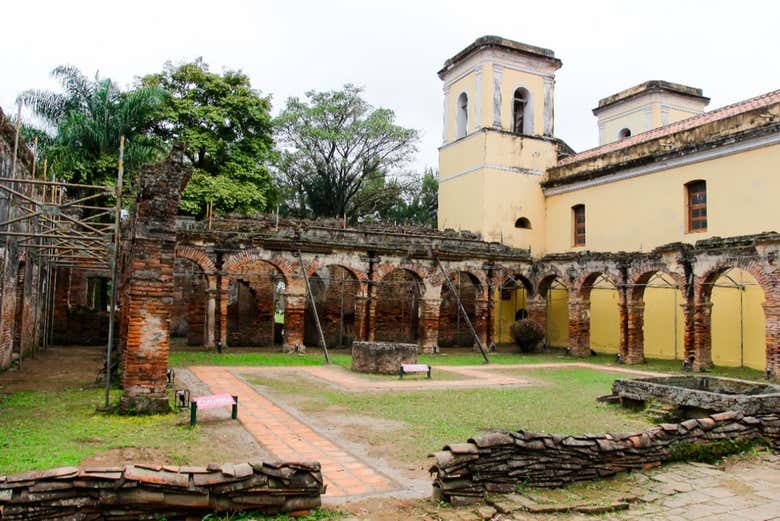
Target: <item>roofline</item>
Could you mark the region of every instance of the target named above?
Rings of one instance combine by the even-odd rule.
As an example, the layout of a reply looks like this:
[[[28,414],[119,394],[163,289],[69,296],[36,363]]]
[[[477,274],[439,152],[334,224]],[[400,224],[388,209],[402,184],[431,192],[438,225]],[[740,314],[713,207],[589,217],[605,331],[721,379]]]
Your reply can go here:
[[[546,61],[554,65],[556,69],[562,67],[562,62],[557,58],[552,50],[515,41],[492,35],[487,35],[476,39],[474,42],[450,58],[446,60],[441,70],[437,71],[441,80],[445,74],[472,55],[482,50],[492,48],[499,49],[514,53],[522,54]]]
[[[638,98],[645,95],[661,92],[667,92],[701,101],[706,105],[710,102],[710,98],[703,96],[702,89],[691,87],[681,84],[669,82],[661,80],[650,80],[621,91],[617,93],[599,100],[596,108],[592,109],[593,114],[597,115],[606,109],[623,102]]]

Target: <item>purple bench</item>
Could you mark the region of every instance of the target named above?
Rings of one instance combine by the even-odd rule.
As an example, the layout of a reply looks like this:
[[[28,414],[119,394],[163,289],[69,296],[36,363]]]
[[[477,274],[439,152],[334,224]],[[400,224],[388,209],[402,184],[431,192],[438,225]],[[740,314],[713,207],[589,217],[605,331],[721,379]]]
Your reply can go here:
[[[231,408],[231,418],[235,420],[237,417],[238,397],[236,396],[225,393],[225,394],[201,396],[193,398],[190,405],[191,411],[191,415],[190,422],[191,426],[195,425],[197,421],[197,411],[202,410],[230,406]]]
[[[404,375],[412,374],[417,373],[426,373],[429,380],[431,377],[431,366],[426,364],[401,364],[399,372],[400,379],[403,379]]]

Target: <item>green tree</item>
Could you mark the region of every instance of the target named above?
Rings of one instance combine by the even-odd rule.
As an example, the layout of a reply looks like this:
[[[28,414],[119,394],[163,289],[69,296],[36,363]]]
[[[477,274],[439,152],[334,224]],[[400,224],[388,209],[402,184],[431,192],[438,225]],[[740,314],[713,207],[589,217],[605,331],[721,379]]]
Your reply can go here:
[[[282,188],[286,209],[294,215],[358,218],[374,211],[374,207],[383,196],[398,189],[394,183],[386,181],[390,172],[409,160],[416,150],[419,132],[396,125],[393,111],[382,108],[375,109],[362,98],[362,89],[348,83],[342,90],[324,92],[310,91],[306,93],[306,101],[295,97],[288,99],[285,109],[276,120],[276,132],[283,149],[282,156],[278,166],[278,181]]]
[[[149,132],[155,115],[165,103],[165,91],[156,87],[143,87],[124,92],[110,79],[97,77],[89,79],[73,66],[59,66],[50,73],[62,85],[62,92],[39,90],[26,90],[17,98],[31,109],[37,120],[39,137],[41,132],[51,136],[50,140],[39,139],[51,168],[57,175],[69,181],[99,185],[112,184],[115,178],[120,136],[125,135],[125,164],[129,177],[143,164],[156,158],[163,150],[163,142]],[[28,129],[30,136],[34,135],[35,129]]]
[[[398,223],[415,224],[428,227],[436,227],[437,223],[438,195],[438,173],[431,168],[427,168],[422,177],[416,177],[404,186],[397,204],[393,205],[388,214],[388,219]]]
[[[179,141],[185,145],[186,154],[194,167],[192,177],[182,196],[180,210],[193,215],[203,215],[208,203],[212,203],[215,211],[248,213],[265,211],[276,201],[268,166],[273,157],[273,141],[270,98],[252,89],[249,78],[240,71],[226,71],[222,75],[210,72],[206,63],[199,59],[193,62],[176,65],[166,63],[163,72],[144,77],[141,84],[147,87],[161,87],[169,93],[165,107],[158,115],[155,133],[168,143]]]

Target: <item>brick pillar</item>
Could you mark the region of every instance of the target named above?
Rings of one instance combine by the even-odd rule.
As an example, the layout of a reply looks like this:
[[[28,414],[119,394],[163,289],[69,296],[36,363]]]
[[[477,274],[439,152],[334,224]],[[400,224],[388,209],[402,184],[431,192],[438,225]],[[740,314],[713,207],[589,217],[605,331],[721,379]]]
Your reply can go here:
[[[435,353],[439,351],[438,344],[439,314],[441,303],[441,298],[432,298],[428,299],[421,299],[419,302],[419,308],[420,318],[419,325],[420,329],[419,334],[419,348],[421,353]]]
[[[228,315],[229,293],[229,278],[225,276],[220,278],[219,289],[217,293],[217,304],[219,316],[219,320],[218,329],[219,329],[218,338],[224,348],[228,348]]]
[[[217,300],[218,292],[215,282],[209,279],[209,287],[207,291],[206,317],[204,347],[211,349],[215,347],[216,321]]]
[[[711,344],[711,320],[712,302],[707,302],[694,305],[694,354],[695,358],[693,366],[694,370],[699,371],[707,370],[712,367]]]
[[[691,356],[695,356],[695,322],[694,318],[695,312],[695,307],[692,303],[685,303],[680,305],[683,311],[683,320],[684,336],[683,341],[684,359],[688,360]]]
[[[489,308],[490,303],[487,299],[478,299],[475,303],[475,318],[473,326],[482,343],[487,350],[488,347]],[[481,352],[478,344],[474,341],[473,346],[473,350],[477,352]]]
[[[16,305],[17,297],[16,293],[18,261],[17,258],[16,241],[10,240],[8,249],[3,251],[2,290],[2,294],[0,297],[0,370],[5,369],[10,366],[12,359],[14,328],[16,315]]]
[[[768,303],[763,304],[765,314],[766,358],[767,369],[771,370],[772,379],[777,382],[780,381],[780,305]]]
[[[293,352],[297,345],[300,350],[305,350],[304,341],[304,317],[307,297],[305,293],[285,293],[284,337],[283,342],[283,349],[287,352]]]
[[[367,340],[371,342],[375,341],[376,318],[377,302],[377,296],[375,291],[373,296],[368,303],[368,310],[367,319],[368,323],[367,328]]]
[[[143,167],[141,171],[128,244],[129,249],[126,268],[126,344],[122,358],[122,386],[124,390],[120,405],[122,412],[147,413],[169,412],[170,408],[166,387],[170,328],[170,316],[174,290],[174,272],[176,232],[176,216],[181,192],[190,178],[192,167],[184,162],[181,151],[177,146],[168,160],[162,163]]]
[[[638,364],[644,362],[643,330],[644,308],[645,306],[643,301],[638,301],[630,302],[625,306],[625,310],[627,325],[627,333],[621,336],[625,336],[625,346],[624,359],[626,364]],[[623,352],[623,338],[621,338],[621,352]],[[623,313],[623,306],[621,306],[621,313]]]
[[[573,298],[570,293],[568,304],[569,320],[568,326],[570,351],[573,356],[586,357],[590,355],[589,337],[590,315],[590,304],[589,300],[582,300],[577,298]]]
[[[354,328],[355,341],[364,341],[367,337],[365,330],[366,324],[366,319],[367,297],[363,295],[356,295],[355,299]]]
[[[541,295],[536,295],[530,298],[526,302],[526,309],[528,313],[528,319],[538,323],[546,332],[547,312],[547,306],[546,301]]]

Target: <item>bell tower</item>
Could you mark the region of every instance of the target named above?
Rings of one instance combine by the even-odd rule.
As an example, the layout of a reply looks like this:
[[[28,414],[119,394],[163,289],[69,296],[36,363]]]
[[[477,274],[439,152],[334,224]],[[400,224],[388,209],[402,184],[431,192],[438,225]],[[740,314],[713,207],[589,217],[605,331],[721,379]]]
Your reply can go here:
[[[518,247],[530,247],[535,254],[544,251],[544,199],[540,185],[546,169],[556,163],[559,143],[554,137],[554,73],[561,65],[553,51],[494,36],[483,36],[448,60],[438,74],[443,83],[443,143],[439,150],[439,227],[479,232],[486,241],[498,241]]]

